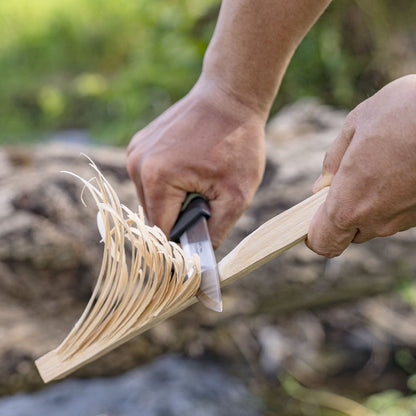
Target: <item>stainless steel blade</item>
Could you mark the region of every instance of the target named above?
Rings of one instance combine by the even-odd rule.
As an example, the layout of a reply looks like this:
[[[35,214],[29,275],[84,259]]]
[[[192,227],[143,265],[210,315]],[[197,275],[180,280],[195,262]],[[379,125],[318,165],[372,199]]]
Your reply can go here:
[[[180,237],[180,243],[187,257],[191,257],[196,253],[200,257],[201,265],[201,283],[200,288],[197,294],[198,299],[206,306],[211,309],[218,312],[222,312],[222,302],[218,270],[214,252],[209,235],[206,218],[202,217],[192,226],[188,228]]]

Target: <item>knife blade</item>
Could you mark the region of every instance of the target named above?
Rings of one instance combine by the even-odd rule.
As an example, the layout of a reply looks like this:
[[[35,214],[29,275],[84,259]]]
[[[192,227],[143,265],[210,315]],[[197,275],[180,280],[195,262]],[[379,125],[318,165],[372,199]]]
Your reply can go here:
[[[171,232],[171,238],[173,241],[180,242],[186,257],[192,257],[195,253],[199,256],[201,264],[201,284],[196,296],[204,305],[210,309],[218,312],[222,312],[222,302],[217,263],[208,230],[207,220],[210,216],[210,212],[207,200],[201,194],[193,193],[188,195],[182,206],[181,212]]]

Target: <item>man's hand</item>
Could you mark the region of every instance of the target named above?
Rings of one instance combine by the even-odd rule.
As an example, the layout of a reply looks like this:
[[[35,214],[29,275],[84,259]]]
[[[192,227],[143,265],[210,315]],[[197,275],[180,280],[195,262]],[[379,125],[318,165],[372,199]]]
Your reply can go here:
[[[322,174],[314,186],[315,192],[327,185],[332,184],[326,201],[317,212],[311,224],[306,244],[314,251],[328,257],[333,257],[341,254],[351,242],[361,243],[376,237],[392,235],[400,231],[416,226],[416,75],[409,75],[390,83],[376,94],[359,105],[349,114],[341,133],[327,153],[324,161]]]
[[[128,171],[137,188],[138,194],[149,221],[159,226],[168,236],[176,220],[187,192],[199,192],[208,198],[212,215],[208,223],[214,247],[219,245],[239,217],[248,206],[261,180],[265,165],[264,142],[265,116],[260,116],[231,94],[219,88],[212,82],[199,82],[188,95],[135,135],[128,148]]]
[[[249,204],[260,182],[264,167],[264,125],[286,68],[299,42],[330,2],[329,0],[265,0],[258,4],[252,0],[223,0],[215,31],[205,55],[200,79],[188,95],[132,138],[128,151],[128,169],[149,220],[169,235],[187,192],[198,192],[209,198],[212,217],[209,221],[210,234],[215,247],[219,245],[235,222]]]

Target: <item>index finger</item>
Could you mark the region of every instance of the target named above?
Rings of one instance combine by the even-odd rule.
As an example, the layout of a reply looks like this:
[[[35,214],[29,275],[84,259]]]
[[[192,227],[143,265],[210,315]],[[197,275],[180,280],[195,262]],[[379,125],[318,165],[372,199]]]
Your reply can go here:
[[[146,202],[146,211],[148,219],[151,224],[156,225],[164,232],[169,239],[172,228],[177,219],[181,209],[182,204],[186,197],[186,191],[166,185],[160,185],[156,187],[150,188],[144,187],[143,191],[144,193],[144,198]]]

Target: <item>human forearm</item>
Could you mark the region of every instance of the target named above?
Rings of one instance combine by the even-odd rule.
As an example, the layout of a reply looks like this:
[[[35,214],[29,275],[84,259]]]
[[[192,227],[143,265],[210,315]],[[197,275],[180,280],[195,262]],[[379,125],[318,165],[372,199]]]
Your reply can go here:
[[[201,79],[207,81],[213,81],[216,85],[230,93],[254,110],[267,117],[268,112],[277,92],[287,66],[296,48],[306,33],[330,2],[329,0],[224,0],[222,6],[215,31],[205,56]]]
[[[224,0],[215,32],[205,57],[202,74],[194,88],[182,99],[134,136],[128,148],[128,170],[135,184],[149,221],[157,225],[168,235],[179,213],[182,203],[188,192],[199,192],[209,199],[212,216],[208,222],[210,233],[214,246],[218,246],[239,217],[249,205],[261,180],[265,164],[264,129],[269,111],[291,56],[302,38],[331,0]]]

